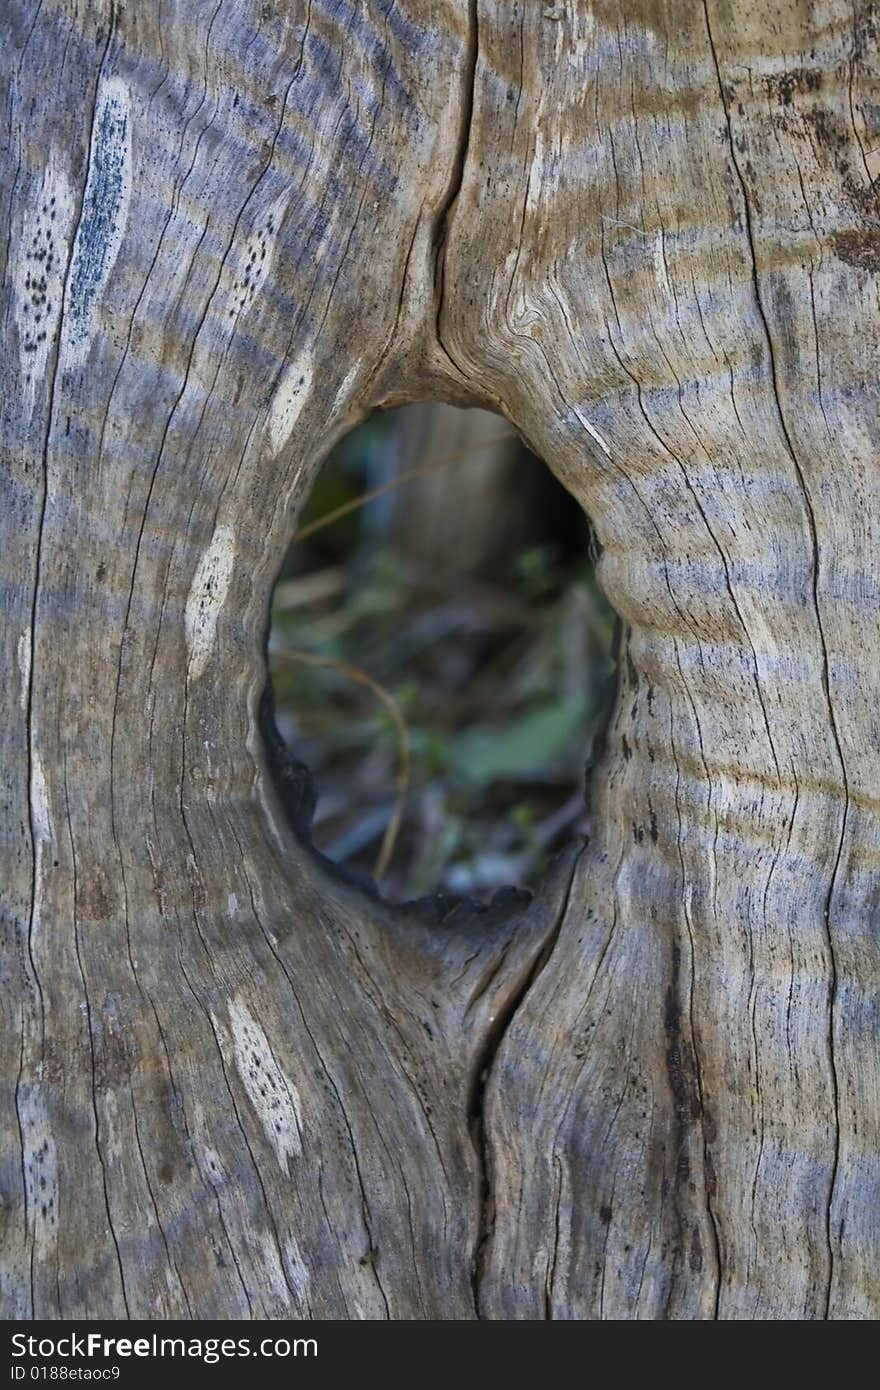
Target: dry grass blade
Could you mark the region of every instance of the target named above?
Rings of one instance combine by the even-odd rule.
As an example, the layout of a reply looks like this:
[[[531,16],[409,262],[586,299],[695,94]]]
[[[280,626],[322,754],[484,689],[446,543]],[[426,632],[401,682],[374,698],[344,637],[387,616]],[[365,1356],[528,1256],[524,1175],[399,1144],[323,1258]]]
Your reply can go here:
[[[394,811],[385,832],[373,872],[377,884],[384,878],[393,855],[402,820],[411,774],[411,755],[408,729],[400,707],[389,691],[362,669],[351,664],[294,648],[288,648],[273,654],[277,660],[289,660],[312,666],[335,670],[346,677],[370,689],[387,709],[398,731],[400,756],[398,775],[396,781]]]
[[[517,438],[516,432],[508,430],[482,440],[470,447],[406,470],[390,481],[365,493],[361,496],[337,507],[294,533],[290,545],[296,544],[361,507],[406,483],[442,467],[446,467],[505,440]]]

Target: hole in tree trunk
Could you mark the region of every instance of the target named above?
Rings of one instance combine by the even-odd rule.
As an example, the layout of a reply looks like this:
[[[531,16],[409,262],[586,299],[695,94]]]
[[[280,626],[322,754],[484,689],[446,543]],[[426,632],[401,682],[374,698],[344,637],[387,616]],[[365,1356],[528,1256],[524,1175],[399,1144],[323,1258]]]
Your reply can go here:
[[[500,416],[430,403],[376,414],[339,445],[321,469],[276,584],[268,649],[276,722],[265,712],[278,786],[297,831],[344,872],[397,903],[437,893],[486,901],[502,886],[533,890],[545,864],[569,837],[588,833],[584,770],[608,705],[615,619],[596,582],[589,523],[578,505]]]

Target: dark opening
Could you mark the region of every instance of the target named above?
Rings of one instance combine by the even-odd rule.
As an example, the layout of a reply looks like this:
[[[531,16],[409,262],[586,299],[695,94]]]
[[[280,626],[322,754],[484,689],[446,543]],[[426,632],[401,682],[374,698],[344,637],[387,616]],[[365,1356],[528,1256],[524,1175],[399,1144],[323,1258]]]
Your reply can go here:
[[[607,702],[615,619],[596,582],[589,525],[580,507],[498,416],[430,404],[375,415],[339,445],[320,472],[274,591],[269,647],[277,729],[289,753],[283,790],[292,814],[317,850],[355,878],[378,881],[383,897],[400,902],[434,893],[487,900],[502,885],[533,889],[545,864],[566,838],[587,832],[583,772]]]

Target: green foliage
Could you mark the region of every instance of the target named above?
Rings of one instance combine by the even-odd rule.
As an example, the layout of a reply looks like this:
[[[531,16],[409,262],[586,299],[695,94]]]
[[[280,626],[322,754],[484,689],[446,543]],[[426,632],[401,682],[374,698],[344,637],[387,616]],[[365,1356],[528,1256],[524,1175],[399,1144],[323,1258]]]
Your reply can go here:
[[[556,561],[555,548],[550,544],[523,549],[515,558],[514,567],[516,578],[524,594],[531,599],[540,599],[557,589],[559,582],[559,567]]]
[[[529,706],[518,717],[503,724],[484,723],[465,730],[449,742],[447,756],[449,768],[461,779],[476,786],[485,786],[501,779],[530,779],[550,767],[569,750],[584,726],[585,709],[583,700],[574,699]]]
[[[296,649],[365,670],[392,695],[406,723],[410,746],[411,781],[402,833],[384,889],[393,897],[408,897],[434,890],[487,892],[504,882],[533,883],[557,840],[582,817],[582,770],[611,662],[614,616],[602,597],[586,548],[567,559],[552,538],[514,553],[498,581],[457,579],[450,590],[443,575],[417,570],[374,525],[365,528],[363,508],[317,533],[291,555],[273,612],[270,654],[282,731],[315,773],[320,796],[314,836],[320,847],[368,870],[393,809],[401,736],[387,707],[338,669],[271,660],[273,654]],[[362,494],[371,457],[388,445],[388,425],[371,422],[347,440],[333,467],[324,467],[303,520],[310,521]]]

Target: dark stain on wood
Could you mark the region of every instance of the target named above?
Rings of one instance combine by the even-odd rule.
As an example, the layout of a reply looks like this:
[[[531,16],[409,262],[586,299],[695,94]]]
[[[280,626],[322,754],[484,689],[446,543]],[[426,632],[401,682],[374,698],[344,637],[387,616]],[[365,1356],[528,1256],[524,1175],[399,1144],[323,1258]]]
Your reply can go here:
[[[880,230],[868,229],[853,229],[837,233],[831,237],[831,243],[835,254],[839,259],[856,268],[873,273],[880,272]]]

